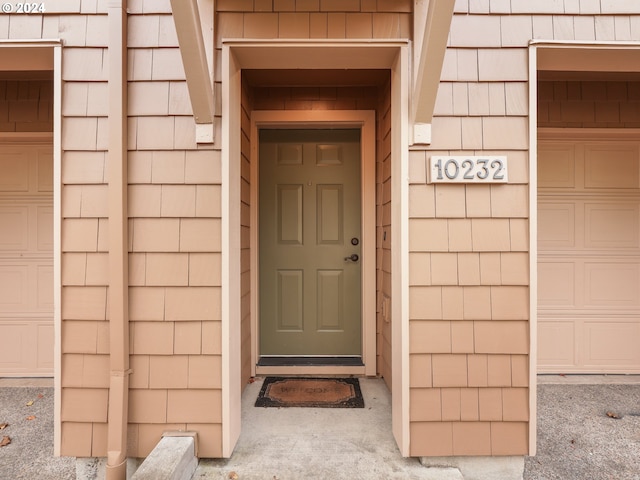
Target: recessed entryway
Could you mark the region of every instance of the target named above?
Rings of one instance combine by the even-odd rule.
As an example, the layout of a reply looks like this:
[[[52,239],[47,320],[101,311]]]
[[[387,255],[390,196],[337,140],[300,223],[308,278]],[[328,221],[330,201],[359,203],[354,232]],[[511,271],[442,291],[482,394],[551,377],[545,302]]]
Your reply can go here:
[[[362,247],[363,368],[330,366],[331,374],[383,374],[392,393],[393,434],[404,455],[408,454],[408,376],[403,373],[408,371],[408,315],[406,294],[408,282],[408,216],[406,211],[408,199],[408,126],[409,50],[406,42],[348,40],[330,43],[311,41],[256,41],[222,40],[222,127],[221,131],[222,171],[222,392],[223,456],[230,456],[240,432],[242,414],[237,407],[239,396],[251,374],[282,374],[278,371],[261,372],[256,365],[258,357],[257,299],[258,239],[246,240],[256,233],[257,213],[250,213],[259,201],[248,192],[256,192],[257,164],[257,127],[298,128],[336,128],[358,128],[362,133],[363,162],[372,159],[372,167],[362,166],[362,185],[373,185],[362,189],[363,220]],[[327,106],[292,98],[276,105],[267,103],[254,104],[253,91],[244,81],[244,71],[270,70],[275,71],[306,70],[310,78],[317,72],[327,71],[335,79],[335,71],[356,70],[384,70],[387,81],[370,104],[360,105],[347,98]],[[376,287],[385,290],[380,296],[382,317],[376,318]],[[258,116],[275,113],[286,116],[268,119],[260,126]],[[332,86],[358,91],[352,80],[348,88],[336,81]],[[307,373],[329,373],[325,367],[313,367]],[[376,180],[376,158],[380,163],[379,178]],[[372,121],[361,118],[368,110]],[[383,224],[377,229],[376,216]],[[376,322],[380,323],[381,331],[376,332]],[[380,356],[375,358],[378,344]],[[374,292],[370,301],[367,292]],[[398,301],[391,301],[396,294]]]

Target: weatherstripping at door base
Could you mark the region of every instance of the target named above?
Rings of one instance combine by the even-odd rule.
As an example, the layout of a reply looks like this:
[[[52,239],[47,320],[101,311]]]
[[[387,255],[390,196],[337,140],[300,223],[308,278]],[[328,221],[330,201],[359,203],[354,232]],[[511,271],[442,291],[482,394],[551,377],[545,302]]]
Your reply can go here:
[[[316,357],[294,356],[261,356],[257,364],[259,366],[271,367],[272,366],[364,366],[361,356],[342,356]]]

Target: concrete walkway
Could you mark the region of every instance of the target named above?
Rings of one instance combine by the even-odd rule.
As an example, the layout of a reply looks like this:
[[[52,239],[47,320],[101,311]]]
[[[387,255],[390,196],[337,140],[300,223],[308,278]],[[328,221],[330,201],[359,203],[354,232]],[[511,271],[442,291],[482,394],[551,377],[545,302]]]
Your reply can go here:
[[[75,459],[67,457],[53,457],[54,405],[53,379],[10,379],[0,378],[0,424],[5,423],[10,424],[0,431],[0,440],[5,436],[12,438],[10,444],[0,448],[0,480],[72,480],[76,478]]]
[[[640,480],[640,375],[539,375],[537,402],[538,409],[537,452],[536,457],[527,457],[525,464],[525,480]],[[619,418],[608,417],[607,412],[614,414]]]
[[[348,479],[413,479],[462,480],[457,470],[430,470],[420,465],[416,459],[401,458],[391,433],[391,401],[389,391],[380,379],[362,379],[361,384],[366,404],[365,409],[281,409],[252,407],[261,385],[260,381],[248,386],[243,397],[243,431],[233,457],[228,460],[202,460],[193,478],[229,480]],[[622,375],[598,376],[575,376],[541,375],[538,379],[538,456],[526,458],[524,480],[640,480],[640,376]],[[1,433],[12,437],[12,444],[0,449],[0,479],[86,480],[86,475],[76,475],[74,458],[53,458],[53,392],[51,380],[0,379],[0,421],[12,424]],[[616,419],[605,416],[610,409],[623,417]],[[26,420],[28,415],[35,415],[36,419]],[[31,400],[36,400],[32,406],[25,406]]]
[[[461,478],[457,470],[430,469],[423,466],[415,459],[402,457],[394,440],[391,429],[391,395],[381,379],[361,379],[360,383],[365,401],[364,409],[257,408],[253,406],[262,384],[260,379],[247,387],[242,397],[243,405],[242,432],[232,458],[228,460],[201,460],[193,479],[232,479],[234,472],[239,480],[347,479],[351,480],[392,479],[422,479],[457,480]]]

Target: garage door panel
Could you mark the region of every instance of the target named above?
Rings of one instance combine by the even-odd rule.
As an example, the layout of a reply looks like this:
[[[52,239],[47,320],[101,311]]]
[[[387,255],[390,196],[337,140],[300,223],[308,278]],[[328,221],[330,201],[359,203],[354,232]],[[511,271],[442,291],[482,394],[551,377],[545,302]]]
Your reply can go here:
[[[585,263],[584,269],[585,273],[585,306],[604,307],[619,307],[636,308],[640,307],[640,265],[636,264],[598,262],[596,263]]]
[[[637,320],[620,321],[609,319],[596,320],[586,321],[584,325],[585,334],[584,338],[585,364],[593,366],[613,366],[621,368],[640,364],[640,325]]]
[[[9,264],[0,268],[0,312],[20,312],[27,311],[29,307],[29,265],[23,264],[24,265]]]
[[[36,268],[36,278],[37,286],[35,290],[36,294],[36,308],[40,311],[49,311],[53,309],[53,267],[50,265],[38,265]]]
[[[53,360],[54,356],[53,349],[54,343],[53,339],[54,329],[50,320],[45,318],[28,318],[16,320],[0,319],[0,334],[3,344],[0,350],[0,376],[11,376],[50,375],[53,370]]]
[[[53,252],[53,208],[49,204],[44,206],[38,206],[36,216],[37,220],[36,247],[39,252]]]
[[[28,206],[14,206],[16,205],[3,206],[0,202],[0,251],[26,251],[29,247],[29,210]]]
[[[54,354],[54,328],[51,322],[44,322],[36,325],[37,331],[37,346],[36,369],[40,371],[52,371],[54,366],[53,364]]]
[[[9,314],[22,314],[26,312],[40,313],[51,312],[53,307],[53,268],[50,260],[34,259],[26,259],[22,262],[0,259],[0,319]]]
[[[576,209],[574,203],[558,203],[554,204],[540,204],[538,210],[539,240],[540,247],[553,248],[570,248],[575,247],[575,221]]]
[[[538,361],[541,366],[572,366],[576,365],[575,350],[576,323],[571,320],[548,320],[540,319],[538,326]]]
[[[4,148],[0,155],[0,172],[3,172],[0,176],[0,192],[29,192],[30,186],[30,167],[31,163],[30,158],[33,154],[14,148]]]
[[[615,248],[640,248],[639,236],[640,216],[640,206],[637,202],[633,203],[586,203],[584,207],[585,211],[585,239],[584,243],[586,248],[610,249]]]
[[[635,145],[622,146],[614,143],[608,143],[597,145],[585,145],[584,172],[585,188],[636,188],[640,187],[639,148]]]
[[[540,187],[556,188],[558,187],[571,188],[575,188],[575,157],[574,146],[569,144],[546,144],[539,147],[539,168],[538,183]]]
[[[36,184],[38,192],[48,193],[53,191],[53,157],[50,149],[45,149],[43,150],[38,150],[37,153],[36,167],[37,177]]]
[[[29,352],[26,346],[29,333],[29,325],[24,323],[20,324],[0,320],[0,338],[2,338],[2,348],[0,348],[0,373],[21,369],[24,364],[28,361],[28,356]]]
[[[576,307],[575,289],[575,264],[572,262],[552,261],[538,262],[538,302],[541,307],[550,307],[554,306],[571,307]]]

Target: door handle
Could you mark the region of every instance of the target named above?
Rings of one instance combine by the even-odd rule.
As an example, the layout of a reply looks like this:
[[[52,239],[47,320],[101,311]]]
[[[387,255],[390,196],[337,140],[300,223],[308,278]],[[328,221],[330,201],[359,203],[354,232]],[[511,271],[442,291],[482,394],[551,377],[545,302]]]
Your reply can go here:
[[[349,261],[356,262],[359,260],[359,256],[355,253],[351,255],[344,258],[345,261]]]

